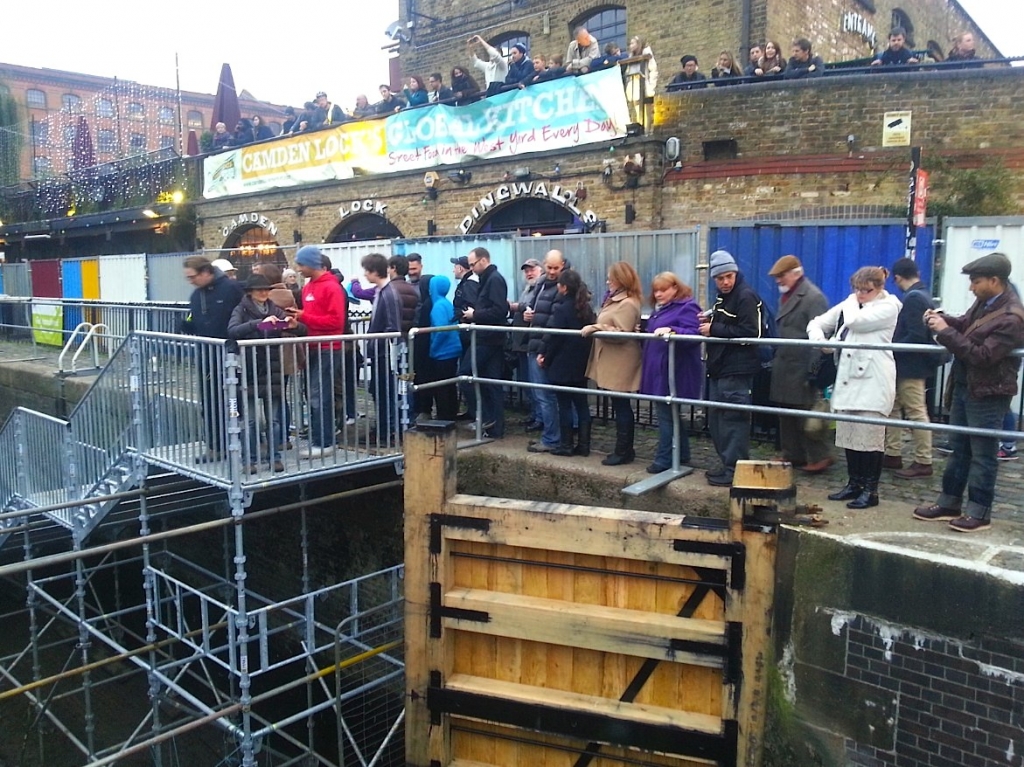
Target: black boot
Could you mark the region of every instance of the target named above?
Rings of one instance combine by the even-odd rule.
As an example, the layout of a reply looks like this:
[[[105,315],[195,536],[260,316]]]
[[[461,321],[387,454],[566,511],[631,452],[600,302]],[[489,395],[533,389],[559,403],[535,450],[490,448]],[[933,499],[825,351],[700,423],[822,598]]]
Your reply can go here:
[[[561,456],[570,456],[575,455],[573,441],[573,433],[571,429],[566,429],[563,425],[560,430],[560,440],[559,445],[550,451],[552,455]]]
[[[584,423],[580,423],[578,431],[577,443],[572,452],[576,455],[586,457],[590,455],[591,445],[591,422]]]
[[[834,501],[838,501],[854,499],[860,497],[864,489],[864,479],[858,476],[850,476],[846,485],[838,491],[828,495],[828,499]]]
[[[616,435],[616,443],[614,452],[603,460],[602,464],[608,466],[620,465],[630,463],[635,459],[635,453],[633,447],[633,429],[631,423],[629,428],[617,428]]]
[[[878,487],[884,460],[884,453],[880,452],[862,454],[862,460],[864,479],[864,487],[861,493],[847,504],[848,509],[862,509],[877,506],[879,502],[878,495]]]
[[[846,504],[847,508],[854,509],[862,509],[876,506],[879,504],[878,491],[878,486],[879,482],[877,478],[870,478],[865,481],[863,489],[853,500]]]

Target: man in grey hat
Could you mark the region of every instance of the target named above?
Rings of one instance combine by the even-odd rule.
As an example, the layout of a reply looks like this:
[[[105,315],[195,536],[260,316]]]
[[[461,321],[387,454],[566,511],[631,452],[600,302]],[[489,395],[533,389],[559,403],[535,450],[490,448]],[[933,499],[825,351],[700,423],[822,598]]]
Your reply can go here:
[[[763,305],[758,295],[745,280],[732,255],[723,249],[710,254],[709,276],[715,283],[719,295],[699,327],[700,334],[707,337],[725,339],[761,337]],[[709,379],[709,398],[710,402],[751,405],[754,377],[761,368],[759,351],[756,345],[708,343],[706,354],[706,369]],[[751,416],[749,411],[728,410],[711,406],[709,410],[708,423],[714,446],[722,463],[722,469],[709,471],[706,476],[709,484],[717,486],[731,486],[737,460],[749,460]]]
[[[820,289],[805,276],[801,262],[795,255],[785,255],[778,259],[768,273],[776,282],[780,295],[780,305],[775,317],[780,338],[808,339],[807,326],[811,319],[827,311],[828,303]],[[812,348],[793,346],[781,346],[776,350],[771,372],[770,397],[772,402],[784,408],[810,410],[823,395],[810,379],[812,370],[820,358],[820,352]],[[811,420],[811,429],[807,430],[807,420],[801,417],[779,415],[779,438],[783,458],[805,472],[818,473],[827,470],[833,461],[824,420]]]
[[[967,264],[961,272],[970,277],[970,291],[977,297],[971,308],[961,317],[948,317],[934,310],[925,311],[925,323],[938,342],[954,355],[951,374],[952,398],[949,421],[952,426],[964,426],[995,431],[999,430],[1012,398],[1016,394],[1020,359],[1010,353],[1024,344],[1024,308],[1008,281],[1012,264],[1005,254],[992,253]],[[958,532],[973,532],[989,528],[997,471],[998,437],[952,433],[949,441],[953,451],[943,475],[942,490],[935,504],[916,508],[913,517],[922,520],[949,520],[949,527]],[[963,493],[967,490],[967,505],[963,506]]]

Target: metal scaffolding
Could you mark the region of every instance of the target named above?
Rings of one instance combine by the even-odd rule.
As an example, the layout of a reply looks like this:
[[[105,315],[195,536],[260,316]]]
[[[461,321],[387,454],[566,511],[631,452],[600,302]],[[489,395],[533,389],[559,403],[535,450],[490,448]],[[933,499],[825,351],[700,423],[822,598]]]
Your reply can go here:
[[[370,420],[348,425],[343,414],[309,407],[316,395],[300,361],[329,370],[329,392],[354,382],[364,399],[369,381],[360,361],[368,344],[394,345],[390,336],[345,336],[345,351],[323,360],[342,339],[228,346],[222,341],[139,331],[128,337],[66,420],[18,408],[0,432],[0,572],[5,600],[16,588],[24,593],[24,605],[3,615],[7,639],[0,662],[0,720],[17,764],[115,764],[143,754],[158,767],[189,762],[231,765],[380,765],[402,754],[403,690],[402,620],[403,565],[320,586],[327,563],[316,560],[309,517],[315,509],[398,487],[402,479],[372,470],[390,467],[400,474],[402,456],[397,435],[371,431]],[[268,596],[252,587],[253,570],[267,564],[267,547],[253,549],[252,526],[284,513],[300,518],[269,551],[289,552],[300,563],[292,592],[283,584]],[[305,431],[318,417],[329,422],[336,450],[306,450]],[[275,381],[263,374],[271,354],[293,361],[291,378]],[[295,440],[273,422],[277,403],[286,399]],[[341,490],[324,480],[364,471]],[[18,703],[26,704],[24,723],[11,715]],[[398,397],[388,403],[399,424]],[[276,503],[283,494],[299,500]],[[269,458],[280,450],[278,467]]]

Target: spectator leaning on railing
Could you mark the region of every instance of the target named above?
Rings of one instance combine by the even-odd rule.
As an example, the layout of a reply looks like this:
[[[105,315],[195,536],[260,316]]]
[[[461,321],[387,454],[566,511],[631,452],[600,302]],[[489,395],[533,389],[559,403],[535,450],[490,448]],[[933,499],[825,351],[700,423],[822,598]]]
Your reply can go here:
[[[890,65],[901,65],[918,63],[919,59],[909,50],[905,47],[906,31],[901,27],[896,27],[889,33],[889,47],[871,62],[871,66]]]
[[[799,38],[793,41],[791,52],[791,57],[783,73],[783,77],[789,79],[796,79],[808,77],[819,77],[824,75],[824,63],[820,57],[813,54],[810,41],[805,38]]]

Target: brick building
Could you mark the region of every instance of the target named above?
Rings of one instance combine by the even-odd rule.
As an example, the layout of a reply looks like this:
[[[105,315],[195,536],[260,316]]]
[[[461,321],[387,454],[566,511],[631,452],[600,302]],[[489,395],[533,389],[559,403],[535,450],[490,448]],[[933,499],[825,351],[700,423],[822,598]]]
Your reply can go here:
[[[88,122],[96,164],[101,164],[132,155],[150,153],[165,148],[179,149],[179,138],[193,129],[198,134],[211,129],[214,95],[185,91],[179,91],[110,78],[59,70],[0,63],[0,86],[13,96],[21,108],[24,127],[22,149],[21,179],[31,179],[66,173],[73,153],[74,131],[81,115]],[[283,107],[256,100],[243,91],[238,101],[243,115],[260,114],[278,133],[283,119]]]
[[[677,70],[681,54],[696,54],[708,73],[722,50],[732,51],[744,63],[749,45],[775,40],[787,55],[793,38],[806,36],[827,63],[862,58],[886,46],[888,30],[896,24],[905,27],[912,48],[949,50],[951,39],[961,32],[974,32],[980,57],[999,57],[999,52],[955,0],[826,0],[810,3],[799,0],[689,0],[682,4],[665,0],[622,0],[613,4],[577,0],[551,5],[515,0],[511,4],[497,0],[409,0],[401,5],[401,20],[405,29],[399,47],[402,70],[406,75],[449,71],[454,66],[465,66],[470,62],[465,40],[473,33],[506,50],[517,42],[524,42],[532,52],[565,54],[574,27],[584,24],[600,42],[617,41],[624,50],[629,37],[640,34],[651,45],[663,73],[670,75]]]

